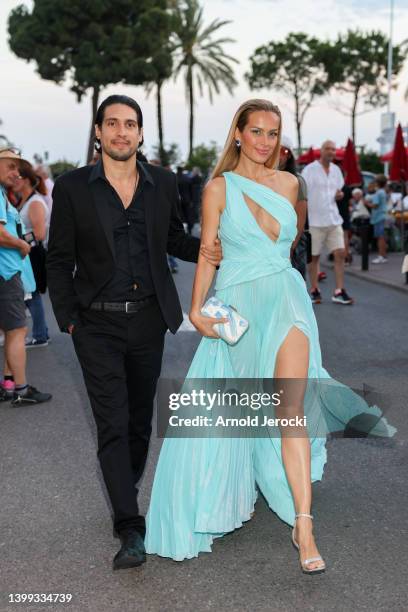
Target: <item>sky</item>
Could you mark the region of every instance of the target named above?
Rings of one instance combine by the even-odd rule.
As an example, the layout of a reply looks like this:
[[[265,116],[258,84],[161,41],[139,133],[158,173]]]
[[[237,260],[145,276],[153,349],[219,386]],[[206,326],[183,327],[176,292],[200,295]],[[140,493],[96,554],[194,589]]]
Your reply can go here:
[[[357,28],[367,31],[378,29],[389,35],[389,0],[202,0],[205,24],[217,18],[231,20],[220,33],[237,41],[225,46],[225,50],[241,61],[236,70],[238,85],[232,95],[224,90],[216,97],[212,106],[206,96],[197,100],[195,112],[196,116],[195,144],[217,142],[220,146],[224,143],[234,112],[243,101],[252,97],[266,97],[278,104],[283,112],[284,133],[296,143],[293,114],[291,110],[291,101],[278,91],[262,90],[251,92],[243,77],[248,68],[248,59],[256,48],[273,40],[283,40],[289,32],[303,31],[316,37],[334,39],[338,33]],[[79,105],[67,82],[61,86],[41,79],[36,72],[34,62],[27,63],[13,55],[7,44],[7,19],[10,11],[23,2],[14,0],[0,0],[0,74],[1,78],[0,99],[0,134],[4,134],[17,146],[21,147],[25,156],[30,160],[35,153],[43,154],[47,150],[51,162],[62,158],[84,164],[90,125],[90,97],[85,97]],[[345,144],[350,134],[350,119],[334,109],[333,100],[326,97],[318,100],[305,117],[302,133],[304,146],[319,146],[324,139],[331,138],[340,146]],[[175,82],[169,81],[163,89],[165,143],[177,142],[185,156],[188,145],[188,111],[182,79]],[[144,130],[147,155],[151,154],[151,147],[157,143],[156,111],[154,97],[147,98],[143,88],[117,84],[104,89],[101,94],[101,99],[113,93],[124,93],[138,99],[144,113]],[[379,109],[365,114],[358,118],[356,143],[378,151],[381,112],[386,109]],[[399,77],[399,88],[391,94],[391,109],[404,126],[408,124],[408,102],[404,100],[404,92],[408,87],[408,60]],[[399,43],[408,38],[408,0],[395,0],[394,42]],[[30,0],[26,0],[24,4],[31,5]]]

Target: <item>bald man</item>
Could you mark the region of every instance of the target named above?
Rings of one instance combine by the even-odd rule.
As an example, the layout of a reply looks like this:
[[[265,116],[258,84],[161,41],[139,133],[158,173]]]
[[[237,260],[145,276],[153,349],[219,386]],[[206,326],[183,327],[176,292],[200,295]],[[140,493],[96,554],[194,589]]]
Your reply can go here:
[[[308,208],[310,231],[312,246],[312,259],[310,267],[311,297],[313,303],[321,303],[322,297],[318,287],[318,276],[320,256],[324,246],[334,257],[334,266],[336,286],[332,296],[332,301],[338,304],[351,305],[353,300],[347,293],[344,287],[344,273],[345,251],[344,235],[342,227],[343,220],[338,210],[337,201],[341,200],[344,196],[342,189],[344,184],[343,176],[339,167],[333,163],[336,151],[335,142],[328,140],[322,144],[320,158],[305,167],[302,173],[307,185],[308,197]]]

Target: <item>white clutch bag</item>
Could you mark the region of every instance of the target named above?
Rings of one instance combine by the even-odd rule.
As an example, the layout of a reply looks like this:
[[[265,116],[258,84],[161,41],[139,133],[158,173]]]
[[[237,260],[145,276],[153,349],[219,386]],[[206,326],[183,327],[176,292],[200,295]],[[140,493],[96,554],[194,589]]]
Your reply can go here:
[[[214,324],[213,328],[222,339],[229,344],[232,345],[236,344],[241,337],[247,330],[249,326],[248,321],[239,314],[234,307],[226,304],[217,298],[215,297],[210,297],[200,310],[202,315],[214,318],[228,318],[228,322],[219,324]]]

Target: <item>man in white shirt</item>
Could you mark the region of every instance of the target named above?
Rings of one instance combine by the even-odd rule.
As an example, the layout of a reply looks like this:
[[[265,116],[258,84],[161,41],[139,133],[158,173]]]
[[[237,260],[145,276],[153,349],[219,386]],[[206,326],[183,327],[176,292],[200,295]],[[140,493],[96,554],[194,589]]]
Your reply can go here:
[[[320,159],[306,166],[302,173],[307,185],[309,225],[312,243],[312,260],[310,268],[311,290],[312,303],[320,303],[322,299],[318,286],[318,275],[320,255],[324,246],[333,254],[336,286],[332,299],[333,302],[348,305],[353,303],[353,299],[348,295],[344,288],[344,263],[345,259],[344,238],[342,226],[343,220],[338,210],[337,201],[341,200],[344,196],[342,189],[344,181],[341,171],[333,162],[336,150],[334,142],[329,140],[322,143]]]

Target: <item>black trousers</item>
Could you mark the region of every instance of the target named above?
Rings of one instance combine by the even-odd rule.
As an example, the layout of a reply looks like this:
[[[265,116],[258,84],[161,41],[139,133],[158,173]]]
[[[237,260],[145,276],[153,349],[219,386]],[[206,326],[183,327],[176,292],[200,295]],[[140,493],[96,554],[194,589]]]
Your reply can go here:
[[[145,519],[139,513],[136,487],[145,467],[151,430],[153,403],[158,378],[160,374],[165,334],[167,327],[158,304],[155,300],[137,313],[82,311],[79,324],[75,326],[72,337],[77,355],[80,363],[97,428],[98,442],[98,457],[114,513],[114,526],[117,531],[135,527],[144,537],[145,531]]]

